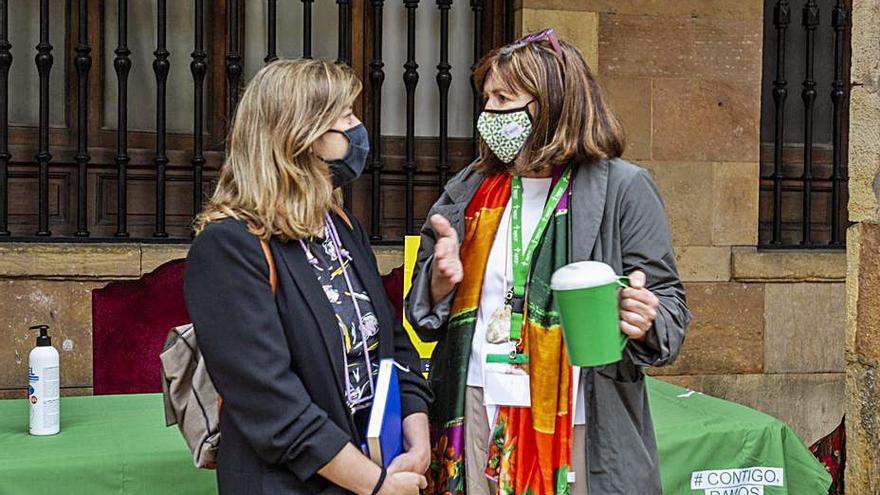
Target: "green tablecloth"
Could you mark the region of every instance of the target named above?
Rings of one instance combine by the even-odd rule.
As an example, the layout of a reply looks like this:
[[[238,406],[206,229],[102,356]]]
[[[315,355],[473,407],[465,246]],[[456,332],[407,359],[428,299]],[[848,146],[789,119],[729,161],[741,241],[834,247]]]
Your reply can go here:
[[[0,494],[32,495],[171,494],[216,494],[215,472],[196,469],[192,463],[192,456],[176,427],[166,429],[161,394],[66,397],[61,402],[61,431],[58,435],[42,437],[30,436],[27,431],[29,413],[26,400],[0,400]]]
[[[217,493],[214,472],[194,469],[190,453],[176,428],[165,428],[161,394],[66,397],[62,401],[62,429],[59,435],[48,437],[34,437],[27,434],[28,409],[26,400],[0,400],[0,495],[83,494],[200,494]],[[783,469],[784,487],[762,486],[760,493],[771,495],[816,495],[827,493],[831,477],[790,429],[781,421],[749,408],[697,393],[649,378],[649,396],[659,445],[664,494],[751,495],[758,492],[734,488],[711,490],[691,490],[692,473],[696,471],[762,467]],[[702,483],[708,483],[710,476],[703,474]],[[714,481],[723,484],[717,472]],[[739,473],[737,477],[755,473]]]
[[[830,475],[789,427],[780,420],[744,406],[701,394],[654,379],[648,378],[649,401],[654,421],[659,452],[663,490],[665,495],[695,494],[718,495],[816,495],[827,494],[831,483]],[[762,476],[767,470],[746,471],[741,468],[778,468],[782,470],[783,486],[751,485],[758,488],[739,488],[749,483],[742,480],[749,478],[763,480]],[[692,476],[704,486],[712,481],[718,488],[691,490]],[[736,469],[742,469],[736,473],[710,475],[701,471]]]

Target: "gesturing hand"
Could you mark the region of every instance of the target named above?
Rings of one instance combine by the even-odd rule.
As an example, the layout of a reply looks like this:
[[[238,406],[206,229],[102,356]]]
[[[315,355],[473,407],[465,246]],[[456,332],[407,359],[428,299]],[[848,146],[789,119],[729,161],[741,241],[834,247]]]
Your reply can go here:
[[[436,213],[430,219],[433,228],[437,235],[437,239],[435,243],[431,279],[431,292],[432,298],[435,303],[448,295],[463,278],[463,269],[459,254],[459,243],[458,234],[446,218]]]

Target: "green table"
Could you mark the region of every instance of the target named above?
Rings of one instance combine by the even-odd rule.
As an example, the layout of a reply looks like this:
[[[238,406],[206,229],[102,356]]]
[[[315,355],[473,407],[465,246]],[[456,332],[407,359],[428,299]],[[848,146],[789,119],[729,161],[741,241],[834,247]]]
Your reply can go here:
[[[202,494],[217,493],[214,472],[193,468],[191,455],[176,428],[165,428],[161,394],[70,397],[62,399],[62,430],[58,436],[34,437],[27,434],[28,409],[26,400],[0,400],[0,495],[39,494]],[[694,392],[654,379],[649,379],[649,399],[654,419],[660,453],[662,481],[665,495],[752,495],[759,492],[768,495],[818,495],[826,493],[831,481],[830,476],[791,430],[781,421],[749,408]],[[698,474],[703,471],[736,468],[782,468],[784,487],[760,485],[760,492],[735,487],[691,490],[692,477],[697,476],[703,484],[714,481],[717,486],[735,475]],[[765,471],[741,471],[735,474],[740,478]]]
[[[693,494],[720,495],[827,495],[831,482],[831,476],[790,428],[780,420],[744,406],[698,393],[654,379],[648,378],[649,400],[657,437],[664,495],[689,495]],[[781,473],[782,486],[774,486],[766,482]],[[691,490],[693,480],[703,488]],[[724,474],[717,470],[738,470]],[[771,470],[747,468],[776,468]]]
[[[215,472],[196,469],[192,462],[192,456],[176,427],[165,428],[162,398],[160,394],[63,397],[61,405],[61,431],[58,435],[42,437],[30,436],[27,432],[29,410],[26,400],[0,400],[0,495],[148,494],[217,494]]]

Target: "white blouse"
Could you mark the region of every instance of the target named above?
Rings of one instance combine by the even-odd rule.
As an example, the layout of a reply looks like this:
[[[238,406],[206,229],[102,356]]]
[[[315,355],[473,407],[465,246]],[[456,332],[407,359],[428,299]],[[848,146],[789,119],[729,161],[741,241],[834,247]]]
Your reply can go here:
[[[468,369],[467,386],[485,388],[484,373],[490,367],[498,369],[512,366],[507,364],[485,363],[488,354],[507,354],[510,349],[509,343],[493,344],[486,341],[486,329],[491,317],[496,310],[503,306],[505,293],[513,283],[510,232],[510,215],[511,205],[509,200],[501,219],[486,265]],[[539,221],[550,190],[552,178],[523,178],[522,247],[527,245]],[[575,415],[575,424],[584,424],[584,411],[583,388],[579,382],[580,369],[574,366],[573,398],[576,402]],[[498,406],[488,404],[487,411],[490,423],[494,421]],[[484,395],[491,394],[492,390],[484,390]],[[520,392],[528,395],[527,389]]]

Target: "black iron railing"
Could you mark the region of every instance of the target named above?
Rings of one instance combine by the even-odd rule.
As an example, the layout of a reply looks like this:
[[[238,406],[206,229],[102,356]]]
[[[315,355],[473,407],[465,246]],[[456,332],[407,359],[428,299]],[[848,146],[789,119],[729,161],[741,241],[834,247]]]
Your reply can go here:
[[[762,176],[762,192],[768,192],[773,208],[761,208],[770,214],[769,220],[762,214],[762,224],[770,227],[762,230],[761,246],[769,248],[840,248],[844,247],[843,228],[848,222],[842,191],[847,182],[846,141],[847,126],[845,121],[849,95],[849,34],[851,6],[845,0],[837,0],[832,7],[830,17],[823,17],[817,0],[804,0],[800,17],[804,43],[802,60],[792,60],[803,73],[801,88],[803,124],[799,138],[791,139],[786,133],[786,110],[789,83],[786,79],[786,69],[791,67],[786,58],[786,49],[792,23],[792,6],[788,0],[776,0],[773,6],[773,22],[775,49],[764,54],[773,56],[774,76],[772,83],[773,116],[772,121],[772,173]],[[833,75],[830,94],[831,112],[817,112],[817,69]],[[830,119],[830,143],[817,143],[814,130],[818,120]],[[833,43],[833,57],[816,61],[817,34],[822,34],[821,43]],[[802,148],[800,176],[792,176],[791,153]],[[794,199],[800,193],[800,226],[794,227],[790,210],[798,207]],[[823,175],[817,175],[817,156],[830,157],[830,163],[822,163]]]
[[[850,11],[844,3],[839,0],[833,9],[832,22],[834,33],[834,78],[831,95],[833,108],[832,150],[832,199],[833,211],[831,219],[831,245],[840,247],[843,243],[840,230],[841,186],[847,178],[843,172],[844,165],[843,134],[848,127],[843,126],[844,106],[848,104],[849,94],[848,90],[849,84],[843,80],[845,63],[844,53],[850,22]]]
[[[11,51],[11,45],[9,41],[8,20],[8,0],[0,0],[0,238],[11,236],[8,227],[8,167],[11,156],[9,149],[8,128],[9,100],[8,102],[9,74],[13,59]]]
[[[193,198],[192,211],[194,216],[200,211],[204,195],[203,188],[204,179],[203,174],[206,161],[204,154],[204,85],[207,72],[207,55],[204,45],[205,32],[204,25],[204,0],[195,0],[196,12],[194,26],[194,49],[191,55],[192,61],[190,66],[194,87],[193,155],[191,161],[193,173]],[[269,55],[274,56],[274,43],[270,43]],[[272,21],[269,26],[274,26],[274,16],[269,16]],[[274,1],[269,3],[274,6]]]
[[[178,230],[168,228],[168,210],[172,192],[168,185],[172,173],[188,167],[192,183],[192,216],[201,210],[206,193],[206,156],[223,148],[204,142],[210,123],[206,121],[206,98],[213,98],[206,87],[217,63],[223,63],[227,101],[212,101],[229,123],[237,106],[244,77],[244,1],[226,0],[225,57],[214,57],[206,44],[206,2],[194,0],[194,36],[190,65],[193,100],[192,135],[168,135],[168,101],[172,54],[167,43],[168,17],[166,0],[157,0],[155,4],[156,40],[152,61],[156,92],[155,132],[150,150],[134,143],[144,143],[144,131],[134,138],[129,125],[129,100],[138,96],[130,94],[133,56],[129,43],[129,1],[117,0],[116,35],[111,62],[117,86],[115,129],[92,126],[92,133],[112,133],[116,143],[90,140],[90,114],[94,114],[95,86],[90,86],[95,36],[90,36],[89,19],[98,19],[95,0],[78,0],[69,3],[74,11],[49,14],[50,0],[39,0],[40,43],[36,46],[35,66],[39,75],[39,110],[35,162],[24,156],[13,156],[10,149],[9,104],[24,104],[9,97],[9,76],[14,54],[9,39],[9,0],[0,0],[0,240],[114,242],[132,241],[165,242],[187,240]],[[373,146],[368,171],[370,187],[366,197],[371,239],[383,241],[382,226],[383,179],[389,167],[383,155],[381,128],[382,90],[386,75],[382,49],[384,0],[335,0],[338,11],[338,61],[352,64],[352,33],[371,33],[364,38],[364,75],[369,129]],[[450,10],[468,9],[474,20],[473,65],[485,52],[486,0],[477,0],[454,5],[452,0],[435,0],[440,17],[439,54],[436,77],[439,98],[436,161],[434,181],[442,188],[452,173],[449,130],[449,95],[453,68],[449,61]],[[402,167],[394,173],[402,176],[404,185],[403,233],[417,232],[416,188],[425,172],[418,162],[415,125],[416,95],[419,77],[416,55],[416,15],[426,4],[417,0],[401,0],[406,12],[406,56],[402,77],[405,88],[405,108],[391,110],[405,112],[406,128]],[[49,36],[50,23],[62,22],[74,16],[75,46],[54,51],[72,57],[76,99],[69,112],[75,115],[75,155],[53,159],[50,138],[50,77],[61,77],[52,72],[54,58]],[[89,174],[95,164],[90,152],[105,157],[112,148],[112,159],[103,166],[112,166],[115,180],[115,232],[95,235],[90,215]],[[9,177],[10,163],[38,168],[35,232],[11,232],[9,218],[10,212]],[[155,185],[155,204],[150,234],[139,234],[129,226],[133,160],[139,160],[149,152],[149,165]],[[53,233],[50,229],[50,174],[58,162],[75,165],[75,198],[69,210],[75,214],[75,229]],[[278,1],[266,0],[266,64],[278,59]],[[312,57],[313,48],[312,0],[300,0],[303,14],[302,35],[302,57]],[[496,0],[493,12],[504,11],[496,30],[509,40],[513,35],[513,1]],[[352,24],[353,8],[366,13],[364,27]],[[480,109],[480,95],[473,87],[473,122]],[[280,8],[298,7],[292,2],[284,2]],[[187,155],[182,164],[179,158],[183,151]],[[350,203],[351,190],[345,196]]]
[[[117,153],[116,157],[117,171],[117,226],[116,237],[126,238],[130,236],[127,230],[127,209],[128,199],[127,188],[128,184],[127,175],[127,167],[130,160],[128,153],[128,78],[131,68],[130,50],[127,45],[128,27],[127,0],[119,0],[118,9],[118,45],[115,52],[114,66],[118,82],[117,119]],[[48,201],[40,201],[40,210],[48,209]]]
[[[49,0],[40,0],[40,41],[37,47],[37,54],[35,60],[39,76],[39,151],[36,157],[39,167],[39,198],[40,202],[39,217],[39,229],[35,235],[39,236],[47,236],[52,234],[49,230],[48,200],[49,164],[52,157],[49,150],[49,76],[54,61],[51,53],[53,48],[49,41]]]
[[[77,4],[78,12],[78,41],[74,63],[77,73],[78,89],[77,106],[77,153],[75,157],[78,172],[77,189],[77,229],[74,235],[78,237],[89,237],[87,210],[87,176],[90,157],[88,153],[88,114],[86,109],[88,104],[89,94],[88,88],[89,72],[92,64],[91,51],[88,40],[88,9],[87,0],[78,0]],[[6,8],[4,4],[3,9],[4,19],[6,15]],[[4,115],[3,122],[8,122]],[[7,39],[4,33],[3,40]]]
[[[373,111],[370,131],[371,153],[370,173],[371,177],[371,204],[371,240],[381,240],[379,232],[381,196],[381,177],[383,169],[381,133],[381,111]],[[371,0],[372,18],[372,29],[374,33],[372,44],[372,58],[369,64],[369,77],[371,92],[371,101],[375,109],[381,108],[382,86],[385,78],[384,65],[382,58],[382,44],[383,0]]]

